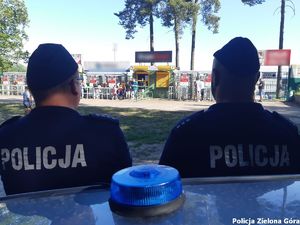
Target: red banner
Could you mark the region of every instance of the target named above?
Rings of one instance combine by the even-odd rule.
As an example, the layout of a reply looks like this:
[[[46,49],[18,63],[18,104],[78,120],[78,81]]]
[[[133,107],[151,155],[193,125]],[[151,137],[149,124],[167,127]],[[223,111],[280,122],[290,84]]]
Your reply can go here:
[[[204,81],[209,83],[209,81],[210,83],[212,79],[211,74],[209,74],[206,76]]]
[[[188,82],[189,80],[189,78],[187,74],[181,74],[180,78],[180,82]]]
[[[267,66],[275,66],[284,65],[289,66],[290,64],[290,60],[291,50],[289,49],[285,49],[287,50],[266,50],[265,52],[264,65]]]

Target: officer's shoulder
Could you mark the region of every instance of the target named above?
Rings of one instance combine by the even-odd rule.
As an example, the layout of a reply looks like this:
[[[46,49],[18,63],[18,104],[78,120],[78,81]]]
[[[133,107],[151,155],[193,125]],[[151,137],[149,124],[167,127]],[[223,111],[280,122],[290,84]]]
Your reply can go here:
[[[288,127],[292,129],[296,129],[296,131],[298,130],[296,125],[289,119],[287,118],[275,111],[274,112],[273,110],[272,115],[275,119],[276,120],[280,122]]]
[[[10,125],[16,122],[21,118],[23,117],[21,116],[14,116],[4,122],[0,125],[0,128]]]
[[[205,113],[205,110],[203,110],[196,112],[191,115],[186,117],[179,121],[175,127],[175,129],[180,129],[191,126],[192,125],[194,124],[192,123],[202,117]]]
[[[99,122],[111,124],[119,125],[119,120],[108,115],[104,114],[91,114],[83,116],[85,118],[90,121],[97,122]]]

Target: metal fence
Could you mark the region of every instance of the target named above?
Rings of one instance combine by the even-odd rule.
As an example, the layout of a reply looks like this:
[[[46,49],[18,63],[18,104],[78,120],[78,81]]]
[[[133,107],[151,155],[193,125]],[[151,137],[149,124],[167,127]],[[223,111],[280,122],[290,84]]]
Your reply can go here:
[[[15,96],[22,95],[25,90],[25,85],[0,85],[0,94],[3,95],[13,95]]]
[[[197,100],[197,94],[194,85],[185,86],[181,86],[177,84],[169,86],[167,95],[168,99],[185,100]],[[112,88],[106,87],[82,87],[82,93],[81,97],[88,99],[114,99],[114,94]],[[6,85],[0,84],[0,95],[4,95],[21,96],[25,89],[25,85]],[[265,83],[264,94],[264,99],[274,99],[276,96],[276,79],[263,79]],[[133,91],[129,93],[124,94],[124,98],[132,98],[136,97],[137,100],[144,99],[148,99],[153,98],[153,91],[146,89],[140,89],[136,96],[133,96]],[[288,81],[287,76],[283,76],[281,83],[280,97],[285,99],[287,95],[288,85]],[[204,100],[213,100],[210,86],[205,86],[204,93]],[[258,95],[258,89],[256,86],[255,94]]]
[[[200,94],[196,92],[195,88],[193,88],[186,86],[179,86],[175,87],[173,86],[169,86],[168,93],[168,99],[185,100],[196,100],[201,98],[202,97],[196,95]],[[203,100],[207,100],[212,101],[213,99],[213,98],[210,87],[205,87],[204,90],[203,96]]]
[[[90,98],[95,99],[111,99],[113,95],[112,90],[112,88],[106,87],[83,87],[81,92],[82,96],[80,97],[88,99]]]

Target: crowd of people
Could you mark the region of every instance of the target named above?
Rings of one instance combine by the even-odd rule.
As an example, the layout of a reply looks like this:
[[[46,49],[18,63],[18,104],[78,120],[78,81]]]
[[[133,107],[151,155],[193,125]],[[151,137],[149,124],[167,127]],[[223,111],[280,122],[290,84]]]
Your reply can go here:
[[[76,109],[79,104],[82,89],[78,72],[78,66],[68,51],[61,44],[41,44],[30,57],[26,76],[28,87],[34,99],[36,107],[30,111],[27,115],[14,117],[4,122],[0,127],[1,153],[1,161],[0,172],[6,194],[13,194],[52,189],[109,183],[113,174],[117,171],[132,165],[132,159],[123,133],[119,125],[119,121],[110,117],[95,114],[85,115],[80,115]],[[230,41],[214,54],[211,86],[213,95],[216,102],[206,110],[197,112],[183,119],[171,130],[158,164],[168,165],[177,169],[182,177],[233,176],[248,175],[294,174],[300,172],[300,139],[297,127],[291,122],[279,114],[265,110],[261,104],[255,102],[253,94],[258,80],[260,67],[257,50],[248,38],[236,37]],[[195,85],[198,100],[203,99],[203,85],[200,80],[196,80]],[[127,87],[115,87],[115,96],[119,93],[127,93]],[[133,79],[130,91],[137,92],[138,84]],[[27,107],[27,95],[23,104]]]
[[[91,98],[89,97],[96,98],[104,98],[104,94],[105,95],[107,96],[105,97],[113,100],[117,100],[117,99],[121,100],[126,99],[134,99],[137,97],[137,93],[139,89],[138,83],[135,79],[131,79],[127,81],[129,82],[116,83],[116,82],[111,86],[107,83],[101,83],[101,84],[96,82],[92,87],[86,87],[82,82],[82,97],[85,98]]]

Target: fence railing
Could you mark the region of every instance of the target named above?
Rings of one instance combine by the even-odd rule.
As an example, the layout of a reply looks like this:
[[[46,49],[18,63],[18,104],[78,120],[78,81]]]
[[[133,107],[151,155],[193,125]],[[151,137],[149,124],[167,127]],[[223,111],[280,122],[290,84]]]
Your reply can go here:
[[[83,98],[90,99],[88,98],[97,99],[111,99],[113,95],[112,90],[112,88],[106,87],[82,87],[81,96]]]
[[[112,88],[106,87],[82,87],[82,92],[81,97],[88,99],[113,99],[115,94],[113,92]],[[195,93],[195,88],[191,89],[190,87],[180,86],[169,86],[167,95],[168,99],[187,100],[195,100],[197,93]],[[21,96],[25,89],[25,85],[6,85],[0,84],[0,95]],[[263,97],[267,99],[271,99],[275,98],[276,94],[276,81],[266,80],[265,81],[264,95]],[[148,99],[153,98],[153,92],[147,89],[140,90],[137,94],[136,99]],[[204,92],[204,100],[213,100],[213,99],[210,87],[205,87]],[[282,82],[282,88],[280,96],[282,97],[286,96],[287,88],[287,82]],[[127,92],[124,96],[124,98],[132,98],[132,92],[131,95]],[[258,95],[258,88],[256,87],[255,95]]]
[[[25,85],[0,85],[0,95],[16,95],[14,96],[22,95],[25,89]]]
[[[198,93],[194,90],[196,89],[190,90],[189,87],[181,86],[176,87],[172,86],[169,86],[168,91],[168,99],[187,100],[194,100],[199,99],[199,96],[196,96],[202,92]],[[203,99],[206,100],[213,100],[211,89],[210,87],[205,87],[204,90]]]

